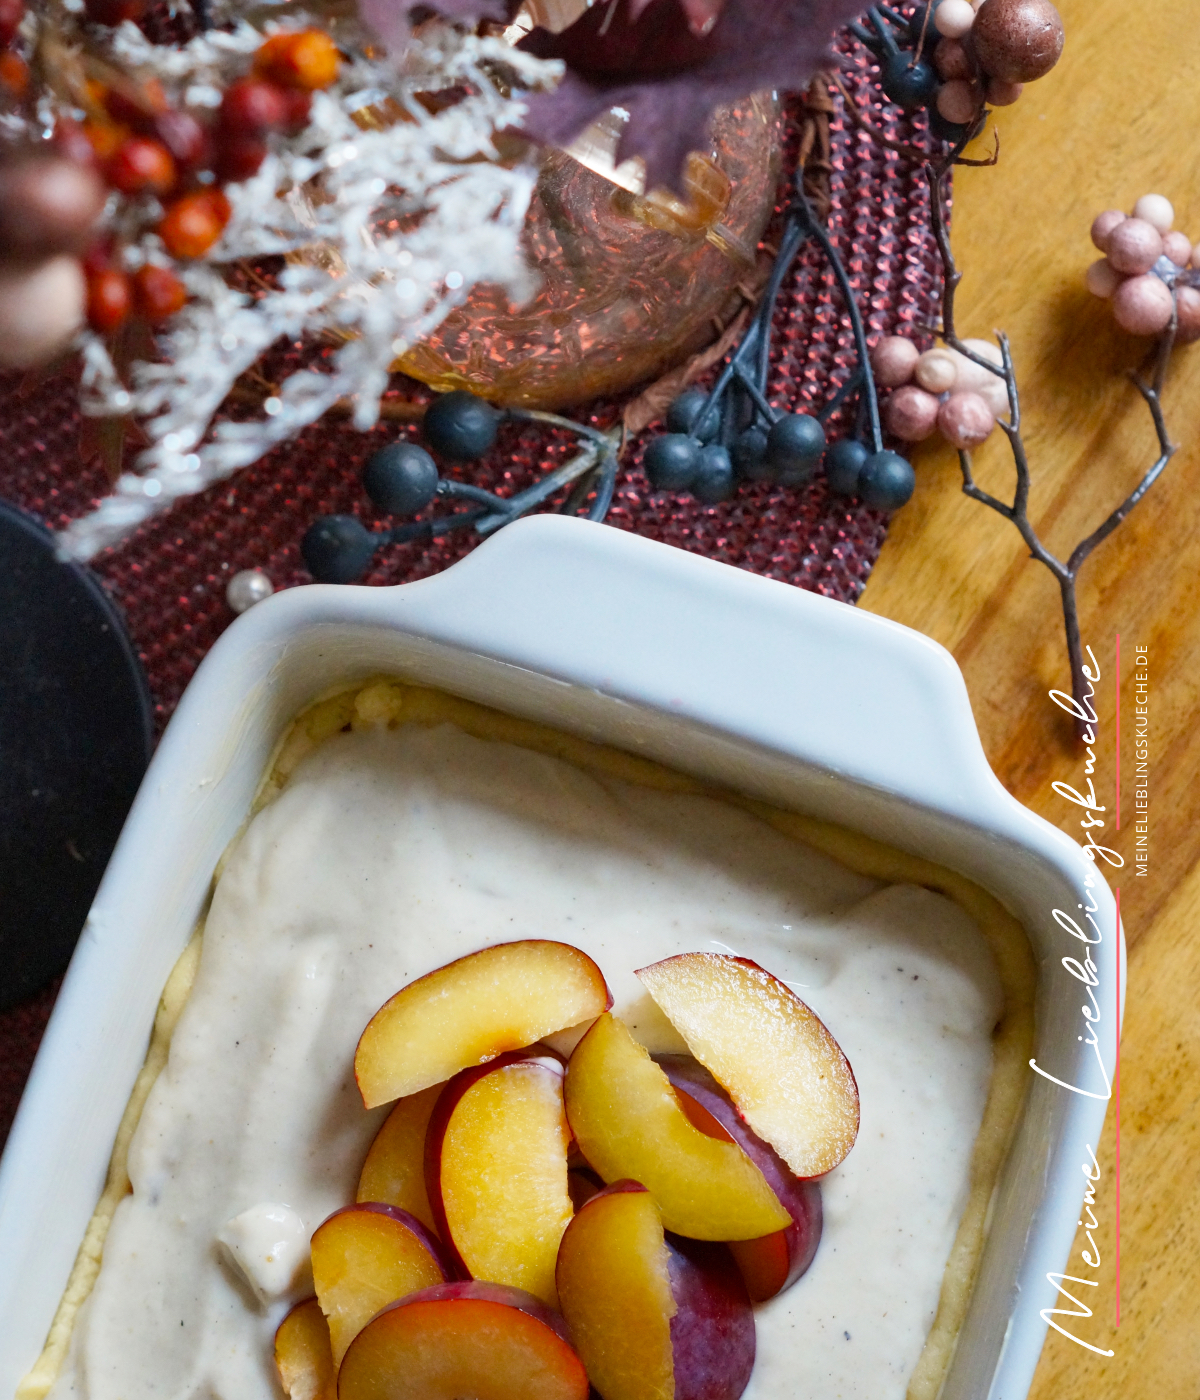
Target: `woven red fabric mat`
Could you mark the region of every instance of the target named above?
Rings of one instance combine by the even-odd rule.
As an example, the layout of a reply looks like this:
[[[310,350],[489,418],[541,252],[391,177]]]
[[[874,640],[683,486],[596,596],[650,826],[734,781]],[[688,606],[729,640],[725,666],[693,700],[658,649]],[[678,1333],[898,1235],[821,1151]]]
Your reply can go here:
[[[159,728],[165,723],[198,663],[232,618],[223,596],[227,580],[240,569],[261,567],[279,589],[309,582],[298,546],[315,516],[338,512],[378,519],[359,484],[365,458],[406,429],[388,423],[361,435],[341,421],[326,420],[224,483],[184,502],[93,565],[123,611],[149,676]],[[886,535],[887,516],[830,495],[821,475],[801,491],[743,485],[733,500],[716,506],[648,493],[637,442],[627,457],[607,523],[853,604],[861,592]],[[919,168],[854,126],[839,100],[831,124],[832,163],[830,229],[856,291],[871,338],[935,320],[941,270],[928,224],[928,198]],[[71,373],[36,381],[19,375],[0,375],[0,494],[56,529],[88,510],[109,487],[100,465],[80,465],[80,420]],[[853,341],[832,274],[815,245],[803,250],[780,298],[775,328],[770,400],[788,408],[819,407],[854,365]],[[462,477],[504,495],[522,488],[572,448],[572,441],[513,426],[486,460],[461,471]],[[51,989],[0,1018],[0,1143],[7,1131],[54,998]],[[871,125],[894,140],[925,147],[924,117],[911,120],[883,101],[872,81],[873,65],[865,50],[847,39],[843,80]],[[461,531],[440,541],[389,547],[380,553],[366,583],[386,586],[425,577],[447,567],[471,548],[475,538]],[[573,415],[606,425],[616,418],[619,405],[601,404]]]

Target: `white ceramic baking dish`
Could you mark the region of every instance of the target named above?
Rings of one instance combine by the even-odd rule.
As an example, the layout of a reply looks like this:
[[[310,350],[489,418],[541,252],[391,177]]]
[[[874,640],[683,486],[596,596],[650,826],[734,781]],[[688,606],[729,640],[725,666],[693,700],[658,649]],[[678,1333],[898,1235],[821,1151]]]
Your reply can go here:
[[[1007,795],[985,761],[960,673],[949,654],[923,636],[852,608],[603,526],[552,515],[517,522],[441,576],[392,589],[318,586],[290,590],[255,608],[228,630],[196,673],[145,777],[70,967],[0,1167],[0,1397],[10,1396],[40,1349],[101,1186],[116,1128],[142,1060],[161,988],[203,909],[215,863],[243,820],[281,731],[306,703],[337,685],[388,672],[634,751],[787,807],[839,822],[959,870],[996,894],[1028,929],[1039,963],[1037,1061],[1064,1082],[1103,1091],[1093,1052],[1079,1040],[1084,988],[1058,965],[1080,949],[1051,916],[1086,901],[1080,848]],[[1066,1269],[1085,1182],[1080,1168],[1099,1141],[1106,1102],[1057,1087],[1030,1071],[1025,1114],[997,1191],[986,1252],[943,1400],[1022,1400],[1046,1334],[1040,1311],[1056,1304],[1047,1273]],[[1121,946],[1110,892],[1100,887],[1099,995],[1112,1005]],[[1116,1017],[1106,1012],[1097,1028],[1106,1073],[1116,1058]]]

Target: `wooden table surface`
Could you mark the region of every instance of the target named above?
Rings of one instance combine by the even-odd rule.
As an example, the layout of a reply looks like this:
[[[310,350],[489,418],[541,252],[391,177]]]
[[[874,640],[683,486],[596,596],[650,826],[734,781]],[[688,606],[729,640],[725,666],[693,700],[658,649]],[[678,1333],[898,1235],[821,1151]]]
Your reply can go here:
[[[1168,428],[1181,449],[1145,500],[1082,568],[1080,626],[1101,667],[1096,786],[1112,817],[1116,776],[1114,656],[1120,635],[1122,827],[1104,837],[1126,860],[1108,879],[1119,888],[1129,954],[1121,1075],[1120,1212],[1120,1325],[1117,1329],[1115,1112],[1109,1107],[1096,1208],[1101,1265],[1096,1289],[1075,1289],[1097,1316],[1073,1323],[1079,1337],[1116,1355],[1103,1358],[1051,1332],[1030,1400],[1182,1399],[1200,1392],[1200,910],[1200,394],[1200,344],[1176,352],[1165,397]],[[1194,0],[1165,0],[1145,9],[1117,0],[1059,0],[1068,40],[1059,66],[998,117],[1002,144],[1000,165],[956,174],[953,245],[965,278],[958,298],[960,335],[1009,332],[1018,373],[1032,473],[1031,519],[1046,544],[1062,558],[1126,495],[1157,455],[1150,417],[1124,373],[1139,364],[1149,345],[1117,330],[1108,306],[1085,293],[1082,273],[1096,254],[1087,237],[1091,218],[1103,208],[1130,208],[1141,193],[1160,192],[1176,205],[1176,225],[1200,241],[1200,9]],[[957,457],[940,445],[919,453],[917,495],[896,519],[861,606],[924,631],[952,651],[964,673],[985,749],[998,777],[1017,798],[1079,840],[1081,811],[1052,790],[1054,780],[1084,786],[1084,760],[1048,691],[1069,686],[1057,585],[1028,555],[1012,524],[961,494]],[[1134,646],[1149,648],[1149,863],[1144,879],[1134,869]],[[975,457],[979,484],[1010,501],[1014,469],[999,432]]]

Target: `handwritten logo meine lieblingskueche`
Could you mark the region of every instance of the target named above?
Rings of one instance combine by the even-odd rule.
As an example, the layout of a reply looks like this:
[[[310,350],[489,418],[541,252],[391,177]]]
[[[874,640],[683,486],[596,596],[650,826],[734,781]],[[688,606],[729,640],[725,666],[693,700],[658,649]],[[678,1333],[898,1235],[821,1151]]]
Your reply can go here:
[[[1085,764],[1086,790],[1082,792],[1058,780],[1052,786],[1058,795],[1084,810],[1080,825],[1088,835],[1080,844],[1080,856],[1089,865],[1083,881],[1089,903],[1076,905],[1080,917],[1057,908],[1051,914],[1059,928],[1084,945],[1075,955],[1061,958],[1063,968],[1084,987],[1086,999],[1080,1007],[1085,1032],[1076,1038],[1092,1050],[1103,1091],[1085,1088],[1052,1075],[1031,1059],[1030,1066],[1040,1075],[1069,1092],[1096,1099],[1111,1099],[1112,1085],[1104,1064],[1096,1029],[1104,1019],[1097,993],[1101,982],[1090,948],[1103,942],[1103,933],[1095,917],[1099,907],[1092,893],[1099,879],[1094,870],[1098,858],[1117,869],[1125,864],[1118,851],[1097,843],[1094,832],[1105,827],[1106,807],[1098,802],[1094,784],[1097,713],[1092,702],[1101,670],[1090,647],[1084,647],[1091,664],[1082,668],[1089,687],[1081,700],[1054,689],[1049,698],[1081,723],[1086,755]],[[1112,1357],[1115,1353],[1087,1342],[1056,1321],[1057,1317],[1084,1319],[1093,1317],[1093,1311],[1063,1285],[1069,1284],[1098,1288],[1099,1279],[1050,1272],[1046,1277],[1061,1296],[1076,1306],[1042,1309],[1041,1318],[1069,1340],[1100,1356]],[[1088,1243],[1079,1253],[1084,1266],[1092,1272],[1100,1270],[1102,1259],[1093,1234],[1099,1225],[1094,1212],[1096,1185],[1102,1175],[1092,1144],[1085,1144],[1090,1160],[1080,1165],[1087,1182],[1080,1224]]]

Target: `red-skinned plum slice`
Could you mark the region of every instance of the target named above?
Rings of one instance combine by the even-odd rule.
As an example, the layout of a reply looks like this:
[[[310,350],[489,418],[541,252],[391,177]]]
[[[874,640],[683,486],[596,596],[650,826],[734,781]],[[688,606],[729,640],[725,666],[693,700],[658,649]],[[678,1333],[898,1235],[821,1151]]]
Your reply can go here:
[[[577,1348],[598,1391],[608,1400],[737,1400],[748,1382],[754,1359],[754,1323],[748,1295],[728,1250],[723,1245],[680,1240],[664,1236],[661,1214],[652,1196],[639,1183],[621,1180],[586,1201],[564,1235],[557,1270],[559,1297]]]
[[[675,1379],[675,1400],[737,1400],[749,1383],[756,1352],[753,1313],[744,1283],[727,1245],[668,1236],[670,1284],[677,1311],[670,1322]]]
[[[568,1173],[568,1191],[574,1208],[576,1212],[589,1200],[605,1188],[601,1178],[589,1168],[582,1166],[573,1166]]]
[[[378,1203],[362,1203],[333,1213],[312,1236],[312,1260],[315,1291],[328,1323],[334,1363],[338,1366],[353,1337],[378,1311],[406,1295],[452,1278],[455,1270],[443,1246],[419,1220],[403,1210]]]
[[[757,1165],[792,1219],[790,1227],[755,1240],[732,1242],[729,1247],[743,1276],[752,1301],[762,1302],[791,1286],[810,1266],[821,1237],[822,1217],[820,1189],[817,1180],[797,1178],[779,1155],[749,1128],[724,1090],[703,1066],[688,1055],[661,1054],[653,1057],[667,1075],[692,1123],[699,1129],[735,1141]]]
[[[276,1332],[274,1351],[276,1365],[285,1394],[292,1400],[336,1400],[336,1370],[333,1359],[328,1325],[316,1298],[308,1298],[290,1310]]]
[[[372,1017],[359,1040],[355,1056],[355,1077],[365,1105],[368,1109],[445,1081],[462,1069],[489,1062],[505,1052],[528,1047],[547,1035],[588,1021],[611,1006],[612,999],[602,974],[592,959],[571,945],[548,940],[521,940],[488,947],[443,966],[402,988]]]
[[[436,1228],[425,1187],[424,1170],[424,1149],[429,1120],[443,1086],[439,1084],[399,1100],[379,1130],[364,1161],[357,1192],[357,1201],[387,1204],[409,1211],[431,1229]]]
[[[798,1177],[821,1176],[837,1165],[852,1148],[859,1128],[859,1097],[853,1072],[837,1041],[813,1011],[785,983],[749,959],[717,953],[695,952],[678,955],[638,970],[636,975],[695,1055],[727,1092],[756,1135],[771,1144]]]
[[[563,1065],[558,1057],[513,1051],[484,1066],[462,1071],[445,1086],[431,1117],[425,1145],[425,1185],[438,1230],[463,1272],[468,1276],[525,1289],[553,1307],[557,1302],[553,1278],[559,1242],[574,1210],[569,1193],[567,1158],[570,1135],[563,1104]]]
[[[602,1014],[575,1047],[567,1068],[566,1108],[571,1127],[590,1166],[607,1182],[628,1179],[641,1182],[656,1198],[666,1228],[689,1237],[713,1240],[753,1239],[786,1227],[791,1219],[755,1165],[735,1143],[713,1139],[691,1125],[665,1075],[617,1017]]]
[[[338,1400],[587,1400],[589,1384],[583,1364],[569,1342],[563,1319],[539,1300],[520,1289],[478,1281],[442,1284],[420,1291],[383,1311],[364,1327],[346,1352],[338,1377]]]

